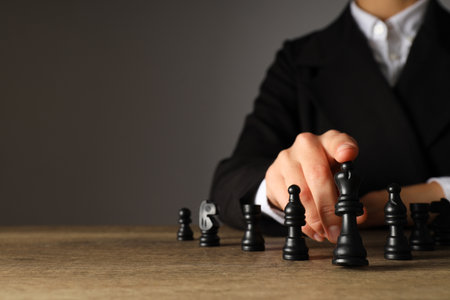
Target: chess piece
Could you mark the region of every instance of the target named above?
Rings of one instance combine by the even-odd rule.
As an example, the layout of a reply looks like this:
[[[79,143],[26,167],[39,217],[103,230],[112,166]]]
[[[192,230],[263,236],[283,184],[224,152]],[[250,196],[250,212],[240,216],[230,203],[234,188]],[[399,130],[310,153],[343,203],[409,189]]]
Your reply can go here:
[[[404,233],[403,229],[407,222],[407,210],[400,197],[401,188],[398,184],[394,183],[389,185],[387,189],[389,194],[389,198],[384,208],[385,216],[385,224],[389,226],[389,232],[384,249],[384,258],[392,260],[408,260],[412,259],[411,250],[407,238]]]
[[[211,247],[220,245],[220,239],[217,234],[219,228],[219,224],[215,217],[218,212],[215,204],[206,200],[201,203],[199,211],[199,226],[201,231],[201,235],[199,245],[203,247]]]
[[[363,214],[363,205],[359,201],[358,194],[360,179],[353,170],[353,166],[352,162],[346,162],[341,165],[341,171],[335,174],[335,182],[338,188],[340,196],[338,197],[338,201],[335,206],[335,214],[342,217],[342,226],[340,235],[339,235],[336,247],[333,253],[332,263],[336,265],[347,266],[363,266],[368,265],[367,254],[362,242],[357,226],[356,217]]]
[[[178,222],[180,225],[177,235],[177,239],[181,241],[193,240],[193,233],[191,229],[189,224],[192,222],[191,219],[191,213],[189,209],[187,208],[181,208],[179,212],[179,217]]]
[[[446,245],[446,246],[450,245],[450,204],[449,200],[443,198],[439,201],[433,201],[430,206],[430,212],[435,213],[439,213],[432,222],[431,227],[436,245]]]
[[[247,251],[265,251],[265,242],[260,229],[261,209],[261,205],[245,204],[243,207],[243,211],[244,217],[246,224],[246,229],[243,236],[241,244],[242,250]]]
[[[300,227],[305,225],[305,210],[300,201],[300,188],[295,185],[291,185],[288,190],[289,194],[289,201],[284,210],[285,214],[285,220],[284,225],[288,227],[288,233],[283,250],[283,259],[288,260],[309,260],[308,249]]]
[[[427,221],[429,217],[429,211],[430,205],[427,203],[411,203],[410,206],[411,216],[414,222],[414,225],[411,233],[410,240],[410,245],[412,250],[429,251],[434,249],[434,240],[427,225]]]

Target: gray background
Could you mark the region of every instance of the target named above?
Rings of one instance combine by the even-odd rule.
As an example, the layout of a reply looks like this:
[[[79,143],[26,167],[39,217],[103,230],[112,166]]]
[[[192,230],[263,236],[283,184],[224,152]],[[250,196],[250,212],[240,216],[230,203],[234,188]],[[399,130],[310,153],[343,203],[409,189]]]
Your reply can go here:
[[[178,208],[185,206],[192,209],[196,221],[198,204],[208,196],[213,171],[219,160],[231,154],[246,115],[250,111],[260,83],[277,50],[285,39],[298,36],[326,25],[339,14],[348,1],[254,0],[195,0],[113,1],[1,1],[0,12],[0,224],[176,224]],[[443,1],[448,8],[450,0]]]

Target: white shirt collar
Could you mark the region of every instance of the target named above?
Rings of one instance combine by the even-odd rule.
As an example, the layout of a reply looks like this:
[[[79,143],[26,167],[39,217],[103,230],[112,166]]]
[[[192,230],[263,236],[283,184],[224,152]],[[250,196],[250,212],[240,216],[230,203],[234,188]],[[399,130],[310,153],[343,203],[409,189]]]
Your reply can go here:
[[[401,33],[411,39],[415,37],[420,26],[422,24],[427,5],[430,0],[418,0],[417,2],[396,14],[385,21],[384,23],[393,27]],[[377,29],[376,25],[383,21],[363,10],[357,5],[355,1],[352,1],[350,7],[352,15],[364,35],[369,39],[386,38],[387,34],[376,30]]]

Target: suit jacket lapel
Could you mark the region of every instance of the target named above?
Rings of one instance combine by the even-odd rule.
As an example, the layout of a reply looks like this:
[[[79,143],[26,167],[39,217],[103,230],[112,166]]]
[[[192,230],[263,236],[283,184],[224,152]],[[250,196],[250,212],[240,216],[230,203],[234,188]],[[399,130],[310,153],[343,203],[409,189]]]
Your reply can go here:
[[[360,161],[369,161],[373,159],[385,160],[379,166],[381,170],[373,170],[373,174],[381,174],[386,173],[386,178],[392,176],[392,180],[398,180],[395,170],[401,169],[409,171],[405,182],[417,180],[427,173],[428,168],[423,159],[422,149],[415,131],[406,112],[382,74],[373,56],[365,38],[355,23],[348,7],[342,16],[334,23],[319,34],[317,43],[309,46],[298,61],[299,65],[308,66],[316,69],[316,75],[310,83],[316,93],[316,105],[325,112],[334,128],[348,133],[358,140],[360,147],[360,157],[366,156]],[[383,169],[387,164],[393,172]],[[394,149],[390,145],[397,145]]]
[[[431,1],[424,19],[424,23],[419,31],[411,48],[407,62],[400,77],[395,89],[399,99],[403,104],[412,119],[418,124],[416,129],[426,147],[430,146],[439,139],[439,137],[450,125],[450,82],[447,81],[450,76],[450,15],[435,1]],[[443,115],[443,111],[449,112]]]

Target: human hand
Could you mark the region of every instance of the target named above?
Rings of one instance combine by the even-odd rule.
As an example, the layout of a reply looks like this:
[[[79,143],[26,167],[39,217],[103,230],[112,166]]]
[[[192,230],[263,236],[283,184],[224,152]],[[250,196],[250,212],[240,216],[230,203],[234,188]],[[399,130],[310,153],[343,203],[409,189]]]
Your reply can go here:
[[[265,176],[267,197],[272,205],[283,210],[289,200],[288,187],[294,183],[301,188],[300,198],[306,212],[306,225],[301,228],[304,233],[315,240],[321,241],[326,237],[330,242],[336,243],[340,230],[341,218],[335,215],[335,204],[337,200],[337,191],[334,181],[333,173],[338,170],[340,163],[354,160],[358,154],[358,144],[351,136],[336,130],[330,130],[321,135],[315,135],[307,132],[299,134],[291,147],[280,152],[276,159],[267,171]],[[366,214],[358,218],[359,223],[364,221]]]

